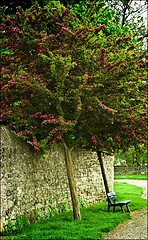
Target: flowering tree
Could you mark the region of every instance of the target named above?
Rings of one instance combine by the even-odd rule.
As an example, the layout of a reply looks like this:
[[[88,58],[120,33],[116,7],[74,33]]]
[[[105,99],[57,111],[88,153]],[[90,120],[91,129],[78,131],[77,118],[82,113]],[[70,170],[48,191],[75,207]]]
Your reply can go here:
[[[144,127],[145,115],[145,64],[144,57],[142,53],[136,55],[132,49],[130,43],[130,37],[125,37],[124,34],[119,38],[112,36],[107,37],[103,35],[102,30],[106,28],[104,24],[90,28],[81,24],[72,12],[65,8],[57,2],[53,2],[50,7],[46,6],[42,9],[37,5],[28,10],[24,11],[20,8],[15,16],[3,16],[1,27],[3,37],[2,44],[3,53],[2,58],[2,103],[1,107],[2,113],[2,122],[12,127],[19,137],[21,136],[33,145],[36,151],[43,149],[58,141],[62,143],[65,153],[65,160],[75,220],[81,218],[78,203],[77,194],[72,165],[71,152],[76,145],[93,148],[99,152],[108,150],[111,151],[118,147],[127,146],[133,143],[133,141],[145,141]]]
[[[88,103],[85,113],[85,117],[82,122],[87,128],[87,132],[83,130],[83,137],[86,141],[86,146],[93,149],[97,152],[102,170],[106,191],[109,192],[108,184],[107,183],[102,160],[101,152],[112,154],[119,149],[125,151],[134,146],[138,151],[142,150],[141,146],[146,145],[147,133],[147,127],[146,123],[147,115],[146,94],[147,96],[146,87],[146,65],[145,61],[141,59],[142,57],[141,53],[137,54],[133,51],[122,49],[122,47],[118,45],[118,50],[116,47],[116,43],[111,46],[112,50],[108,48],[102,50],[104,54],[101,61],[101,74],[99,71],[99,81],[94,79],[93,85],[95,85],[95,90],[94,95],[87,99]],[[114,54],[112,61],[110,59],[111,53]],[[121,38],[121,46],[125,41]]]

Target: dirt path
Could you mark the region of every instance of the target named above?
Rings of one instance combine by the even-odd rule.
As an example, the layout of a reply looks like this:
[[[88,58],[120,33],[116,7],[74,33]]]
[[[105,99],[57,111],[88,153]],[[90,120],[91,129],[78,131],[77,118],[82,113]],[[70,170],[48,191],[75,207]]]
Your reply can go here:
[[[117,226],[114,231],[105,236],[102,240],[144,240],[148,240],[148,235],[147,230],[148,232],[148,228],[147,219],[148,221],[147,215],[148,211],[147,208],[145,208],[139,211],[131,212],[132,219],[127,221],[124,223]],[[144,191],[142,197],[142,198],[147,199],[147,181],[145,180],[115,180],[117,181],[124,182],[138,186],[142,187]]]

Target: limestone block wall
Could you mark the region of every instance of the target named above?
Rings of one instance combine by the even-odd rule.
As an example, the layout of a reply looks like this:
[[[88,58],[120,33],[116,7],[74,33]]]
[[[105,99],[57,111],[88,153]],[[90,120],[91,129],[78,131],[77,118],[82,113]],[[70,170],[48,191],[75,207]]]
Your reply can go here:
[[[146,166],[115,166],[114,169],[114,173],[117,174],[147,174],[148,170],[148,167]]]
[[[31,146],[25,142],[17,138],[15,134],[9,129],[2,125],[1,130],[1,231],[5,229],[8,223],[8,219],[15,221],[17,215],[27,214],[28,216],[36,210],[40,210],[44,212],[48,211],[52,198],[52,204],[55,204],[63,202],[70,202],[70,195],[65,164],[64,151],[60,145],[54,145],[46,156],[35,152]],[[105,198],[105,191],[100,168],[99,162],[95,153],[84,150],[75,149],[73,152],[73,161],[74,171],[78,192],[79,198],[90,204],[101,201]],[[104,156],[104,163],[110,189],[111,192],[113,190],[114,164],[114,159],[110,156]]]

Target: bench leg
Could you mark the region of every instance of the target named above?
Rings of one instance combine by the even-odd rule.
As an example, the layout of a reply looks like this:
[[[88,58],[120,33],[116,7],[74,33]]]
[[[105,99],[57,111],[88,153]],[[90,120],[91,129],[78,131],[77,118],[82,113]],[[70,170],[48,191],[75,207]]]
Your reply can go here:
[[[108,213],[110,209],[110,205],[108,205]]]
[[[129,209],[128,204],[126,204],[127,212],[130,212],[130,207]]]
[[[113,206],[113,212],[115,212],[115,206]]]
[[[121,209],[123,213],[125,212],[123,206],[121,206]]]

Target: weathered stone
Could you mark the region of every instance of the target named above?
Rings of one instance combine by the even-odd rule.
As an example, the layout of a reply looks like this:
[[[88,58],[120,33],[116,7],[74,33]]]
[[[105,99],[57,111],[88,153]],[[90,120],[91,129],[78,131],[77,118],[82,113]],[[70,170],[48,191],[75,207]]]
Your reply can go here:
[[[47,212],[49,208],[56,207],[62,202],[70,204],[70,194],[65,164],[64,151],[60,145],[53,146],[47,155],[43,157],[41,154],[35,152],[29,144],[17,138],[13,132],[4,126],[1,126],[1,147],[2,151],[1,158],[1,178],[1,228],[3,231],[8,222],[8,219],[14,220],[17,215],[27,214],[29,216],[33,216],[34,210],[39,210]],[[89,204],[91,204],[105,199],[105,191],[98,159],[96,153],[90,151],[75,149],[73,152],[73,161],[74,171],[79,197],[84,200]],[[104,156],[103,158],[110,190],[113,191],[113,179],[114,173],[113,162],[113,157],[109,156]]]
[[[115,174],[147,174],[148,172],[148,166],[115,166],[114,169]]]

